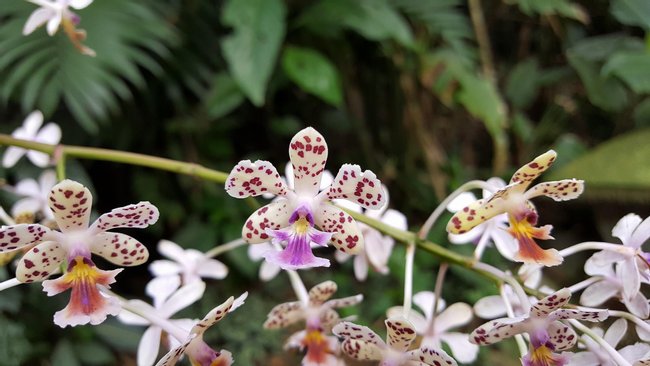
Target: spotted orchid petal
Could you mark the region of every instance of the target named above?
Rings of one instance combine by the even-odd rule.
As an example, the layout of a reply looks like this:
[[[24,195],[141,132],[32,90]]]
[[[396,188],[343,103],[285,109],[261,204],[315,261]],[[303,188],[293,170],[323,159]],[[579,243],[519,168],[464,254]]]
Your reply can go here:
[[[583,321],[599,322],[604,320],[608,318],[609,314],[607,310],[595,311],[588,311],[573,309],[559,309],[554,311],[552,315],[553,318],[561,320],[570,319],[577,319]]]
[[[50,241],[46,241],[33,248],[21,258],[16,269],[16,277],[20,282],[27,283],[35,282],[44,280],[57,271],[60,264],[66,260],[66,252],[58,242]]]
[[[329,299],[337,290],[337,284],[332,281],[325,281],[311,288],[308,293],[310,302],[313,305],[318,305],[322,304]]]
[[[208,314],[193,327],[191,331],[192,334],[202,335],[207,329],[215,324],[224,318],[231,309],[235,300],[235,298],[231,296],[225,302],[211,310]]]
[[[97,287],[99,285],[110,287],[109,285],[115,282],[115,276],[123,270],[121,269],[109,271],[98,270],[89,259],[77,256],[70,265],[67,273],[57,279],[44,281],[43,287],[49,297],[70,289],[72,290],[69,304],[63,309],[54,315],[54,323],[61,327],[81,325],[89,323],[95,325],[104,321],[108,315],[116,315],[121,311],[117,299],[103,296]]]
[[[333,233],[331,244],[342,252],[349,254],[359,254],[363,249],[363,236],[357,223],[351,216],[333,205],[323,204],[316,210],[314,217],[315,224],[321,228],[325,232]]]
[[[331,186],[320,194],[319,197],[323,197],[329,200],[338,199],[344,199],[353,202],[365,208],[374,209],[378,209],[384,206],[386,202],[386,194],[379,180],[374,173],[368,170],[362,172],[358,165],[344,164],[340,169]]]
[[[513,186],[508,186],[497,192],[489,199],[481,199],[474,202],[459,211],[457,211],[448,223],[446,229],[450,234],[463,234],[469,231],[478,225],[505,211],[502,200],[500,198],[508,194],[508,190],[513,189]]]
[[[132,266],[139,265],[147,261],[149,254],[147,248],[137,240],[132,237],[122,233],[104,232],[100,232],[94,237],[90,248],[91,252],[100,256],[112,263],[123,266]]]
[[[321,134],[311,127],[308,127],[298,132],[292,139],[290,143],[289,152],[290,160],[292,164],[294,177],[294,189],[297,195],[302,196],[314,197],[318,193],[322,175],[328,155],[328,149],[325,140]]]
[[[385,321],[385,323],[387,330],[387,344],[394,349],[401,351],[406,351],[416,337],[415,327],[407,320],[401,316],[398,317],[390,318]]]
[[[359,294],[359,295],[352,296],[336,299],[332,299],[325,302],[323,306],[330,308],[339,308],[351,306],[355,305],[363,301],[363,295]]]
[[[415,310],[411,309],[407,316],[407,320],[415,327],[416,333],[420,334],[424,334],[428,327],[428,321],[422,314]],[[388,318],[397,317],[404,314],[404,308],[401,306],[395,306],[386,310],[386,315]]]
[[[288,191],[286,184],[272,164],[267,161],[258,160],[253,163],[249,160],[242,160],[232,170],[226,182],[225,187],[227,193],[233,197],[238,198],[254,197],[265,193],[269,193],[280,196],[286,196]]]
[[[376,345],[380,348],[386,347],[386,345],[376,333],[366,326],[362,326],[346,321],[338,324],[332,329],[332,333],[347,340],[357,340],[366,343]]]
[[[270,237],[266,231],[267,229],[276,230],[289,226],[289,220],[292,214],[285,200],[278,200],[262,207],[249,216],[242,230],[242,238],[251,244],[256,244],[268,241]]]
[[[158,361],[155,366],[174,366],[178,361],[184,354],[191,343],[196,337],[196,335],[192,335],[181,344],[175,348],[172,349],[166,354]]]
[[[371,361],[381,360],[383,355],[382,350],[377,344],[366,342],[362,340],[350,338],[347,338],[342,342],[341,347],[342,351],[350,357],[354,359],[361,360],[373,360]]]
[[[549,325],[548,329],[548,333],[550,337],[549,341],[553,344],[556,350],[560,351],[567,350],[573,347],[577,343],[578,338],[574,330],[568,326],[558,321],[554,321]]]
[[[650,358],[644,358],[646,359],[639,360],[634,362],[632,366],[650,366]],[[648,356],[647,353],[646,356]]]
[[[531,316],[538,317],[546,317],[554,311],[562,307],[567,304],[571,297],[571,293],[568,288],[564,288],[552,294],[545,297],[532,306],[531,311]]]
[[[500,341],[505,338],[508,338],[527,331],[528,327],[524,324],[525,317],[518,317],[516,318],[502,318],[487,322],[474,330],[470,335],[470,342],[479,345],[489,345]]]
[[[298,301],[294,302],[289,302],[276,305],[269,313],[266,320],[262,326],[266,329],[278,329],[286,327],[304,318],[304,313],[301,302]]]
[[[537,178],[553,164],[557,156],[556,152],[554,150],[550,150],[545,153],[537,157],[532,161],[522,167],[515,172],[510,181],[510,183],[521,182],[521,191],[525,190],[531,182]]]
[[[145,201],[117,208],[100,216],[89,229],[94,232],[101,232],[118,228],[145,228],[156,223],[159,217],[159,212],[156,206],[148,202]]]
[[[71,180],[64,180],[53,187],[48,198],[49,206],[53,213],[60,230],[64,233],[79,230],[85,230],[88,226],[92,203],[92,196],[89,190],[79,183]]]
[[[457,366],[457,362],[452,358],[448,354],[442,350],[425,347],[420,347],[422,348],[409,352],[413,360],[419,361],[425,365],[432,366],[444,365],[451,366]]]
[[[44,240],[53,239],[53,232],[48,228],[42,225],[36,224],[19,224],[0,228],[0,253],[8,252],[38,243]]]
[[[565,180],[540,183],[529,189],[524,195],[526,199],[529,199],[540,196],[545,196],[551,198],[556,201],[564,201],[578,198],[584,191],[584,180],[566,179]]]

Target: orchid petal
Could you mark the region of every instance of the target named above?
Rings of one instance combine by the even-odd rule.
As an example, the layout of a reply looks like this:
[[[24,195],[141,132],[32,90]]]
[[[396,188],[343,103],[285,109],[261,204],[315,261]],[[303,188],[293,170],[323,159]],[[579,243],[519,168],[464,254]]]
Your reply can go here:
[[[231,309],[235,300],[232,296],[223,303],[213,309],[201,320],[192,328],[191,333],[192,334],[202,335],[206,330],[224,318]]]
[[[506,314],[506,309],[505,304],[501,296],[497,295],[493,295],[491,296],[487,296],[479,300],[474,304],[473,308],[476,315],[482,318],[487,319],[492,319]]]
[[[421,314],[413,309],[412,308],[408,314],[407,320],[415,327],[417,334],[424,334],[428,327],[428,320]],[[401,306],[396,306],[389,308],[386,312],[386,316],[389,318],[396,317],[404,314],[404,308]]]
[[[356,222],[351,216],[335,206],[327,204],[321,204],[317,209],[314,216],[315,224],[325,232],[334,233],[332,239],[331,244],[341,251],[350,254],[359,254],[363,249],[363,236]]]
[[[48,199],[49,206],[53,213],[60,230],[64,233],[87,228],[90,216],[92,203],[92,196],[89,190],[79,183],[71,180],[64,180],[54,186],[50,192]]]
[[[114,209],[109,212],[102,215],[94,222],[90,230],[97,232],[101,232],[118,228],[145,228],[156,223],[159,217],[159,209],[148,201],[143,201],[136,204],[132,204]]]
[[[624,261],[616,265],[616,273],[619,280],[623,287],[623,296],[628,299],[632,299],[638,292],[640,288],[640,280],[638,267],[636,261],[634,257],[628,258]]]
[[[125,324],[132,325],[147,326],[152,323],[148,320],[141,317],[141,316],[123,308],[117,316],[120,321]],[[136,300],[129,300],[127,301],[129,308],[136,310],[136,308],[139,313],[143,313],[155,311],[155,309],[150,305],[144,301],[135,299]]]
[[[23,28],[23,35],[28,35],[32,33],[35,29],[42,25],[46,22],[52,17],[56,15],[55,11],[51,9],[47,8],[39,8],[33,11],[25,24]]]
[[[319,305],[328,300],[337,290],[337,284],[332,281],[325,281],[313,287],[309,290],[309,299],[311,304],[315,305]]]
[[[264,254],[267,250],[274,248],[268,243],[262,243],[260,244],[254,245],[250,245],[248,246],[247,253],[250,259],[254,261],[258,261],[264,258]]]
[[[642,221],[641,217],[635,214],[631,213],[625,216],[619,220],[612,230],[612,236],[617,237],[625,244],[629,242],[635,230],[639,225]]]
[[[570,349],[574,346],[578,338],[574,330],[568,326],[558,321],[554,321],[549,325],[548,329],[548,333],[550,337],[549,341],[555,346],[555,350],[561,351]]]
[[[475,243],[479,240],[482,235],[485,235],[486,227],[484,226],[477,226],[464,233],[460,234],[448,234],[448,238],[451,243],[456,244],[460,244]]]
[[[391,237],[383,236],[376,230],[373,230],[365,235],[366,239],[365,243],[366,247],[365,253],[368,261],[376,271],[382,274],[387,274],[389,271],[388,264],[394,245],[394,241]],[[357,256],[362,258],[365,256]]]
[[[591,307],[598,306],[602,304],[607,300],[613,297],[618,293],[620,289],[619,285],[608,280],[603,280],[597,282],[590,285],[585,289],[581,295],[580,300],[580,304]]]
[[[157,277],[153,279],[146,285],[145,289],[145,293],[149,295],[153,300],[154,307],[157,309],[160,309],[168,298],[175,292],[179,289],[181,282],[180,276],[167,276],[163,277]]]
[[[584,191],[584,180],[568,179],[563,180],[539,183],[528,190],[524,195],[526,199],[529,199],[540,196],[545,196],[551,198],[555,201],[565,201],[578,198]]]
[[[569,361],[565,366],[602,366],[601,362],[596,354],[592,352],[588,351],[586,352],[582,352],[574,353],[571,357]]]
[[[401,351],[406,351],[416,337],[415,327],[406,319],[402,316],[397,316],[386,320],[385,323],[387,330],[387,344],[394,349]]]
[[[351,306],[355,305],[359,303],[363,300],[363,295],[359,294],[359,295],[352,296],[336,299],[332,299],[325,302],[323,306],[327,308],[339,308]]]
[[[157,260],[152,262],[149,266],[149,270],[154,276],[161,277],[166,277],[170,276],[177,275],[183,272],[183,268],[179,263],[169,260]]]
[[[444,332],[447,330],[467,324],[471,320],[473,315],[472,308],[467,304],[458,302],[451,305],[438,315],[435,320],[436,329],[440,332]]]
[[[611,262],[606,264],[602,263],[604,258],[612,252],[605,251],[601,251],[596,253],[589,258],[585,263],[584,268],[585,273],[591,276],[602,276],[608,278],[615,278],[615,272]]]
[[[448,223],[446,229],[448,233],[455,234],[462,234],[470,230],[493,217],[506,211],[504,203],[510,191],[516,188],[512,184],[496,192],[491,198],[478,200],[467,206],[454,214]]]
[[[149,256],[148,250],[144,245],[134,238],[125,234],[109,232],[100,232],[94,236],[90,245],[91,252],[100,256],[112,263],[122,266],[135,266],[146,262]]]
[[[588,311],[573,309],[557,309],[551,316],[552,318],[561,320],[570,319],[577,319],[583,321],[599,322],[604,320],[608,318],[609,314],[607,310],[597,311]]]
[[[624,254],[608,250],[604,250],[595,253],[586,261],[585,266],[585,272],[589,267],[591,271],[596,267],[603,267],[611,264],[617,262],[622,261],[630,257]],[[594,274],[600,274],[600,272],[594,272]],[[587,272],[588,275],[593,273]]]
[[[157,357],[159,350],[160,342],[162,333],[162,329],[157,326],[152,326],[147,328],[141,338],[138,346],[137,355],[137,366],[148,366],[153,365]]]
[[[14,192],[15,194],[23,196],[36,197],[40,196],[41,190],[39,184],[34,179],[28,178],[30,179],[25,179],[16,184],[14,188]]]
[[[215,259],[206,259],[199,264],[197,269],[197,273],[200,277],[216,279],[222,279],[226,277],[228,273],[228,267],[221,262]]]
[[[267,316],[267,319],[264,323],[263,327],[266,329],[280,329],[292,324],[304,318],[305,317],[301,302],[298,301],[294,302],[288,302],[277,305],[271,310]]]
[[[441,340],[448,345],[454,358],[459,362],[464,363],[471,363],[475,361],[478,355],[479,347],[469,341],[468,334],[453,332],[451,333],[445,333],[440,336]]]
[[[185,352],[190,343],[195,339],[195,335],[192,335],[184,342],[177,347],[172,349],[166,354],[158,362],[155,366],[174,366]]]
[[[332,329],[332,333],[340,337],[347,339],[357,340],[366,343],[377,345],[382,348],[385,347],[385,343],[381,340],[377,334],[369,328],[365,326],[361,326],[347,321],[338,324]]]
[[[424,347],[422,347],[419,349],[409,352],[413,360],[421,361],[420,365],[424,364],[430,366],[446,365],[451,366],[457,366],[457,362],[452,358],[445,352],[443,350]]]
[[[320,194],[319,197],[324,197],[329,200],[338,199],[344,199],[360,205],[365,208],[374,209],[378,209],[384,206],[386,202],[386,195],[380,181],[373,172],[366,170],[363,173],[358,165],[344,164],[340,169],[331,186]]]
[[[44,240],[52,239],[54,232],[43,225],[35,224],[19,224],[8,226],[0,227],[0,253],[8,252],[30,245],[38,243]]]
[[[382,222],[392,227],[396,228],[400,230],[408,230],[407,219],[405,215],[398,211],[393,209],[389,209],[384,212],[381,218]]]
[[[18,161],[27,151],[27,150],[13,146],[9,146],[5,151],[2,162],[2,166],[5,168],[10,168],[14,166]]]
[[[66,258],[66,252],[59,243],[52,241],[46,241],[33,248],[21,258],[16,269],[16,277],[20,282],[27,283],[44,280],[57,271],[58,267]]]
[[[242,160],[233,168],[226,181],[225,188],[228,194],[235,198],[255,197],[264,193],[271,193],[279,196],[283,196],[287,195],[287,186],[280,176],[276,169],[270,162],[266,161],[258,160],[253,163],[249,160]]]
[[[520,317],[514,318],[501,318],[487,322],[474,330],[469,336],[470,342],[479,345],[489,345],[523,332],[527,332],[529,328],[524,321],[528,318]]]
[[[79,10],[84,8],[90,5],[93,1],[94,0],[68,0],[68,2],[69,6],[75,9]]]
[[[540,300],[532,306],[531,312],[531,316],[538,317],[546,317],[552,312],[566,305],[571,297],[571,293],[568,288],[564,288]]]
[[[429,291],[423,291],[416,293],[413,297],[413,301],[423,312],[427,320],[432,319],[433,308],[436,296],[433,292]],[[437,305],[437,312],[441,312],[446,306],[444,299],[439,299]]]
[[[24,128],[25,136],[24,134],[25,139],[31,140],[35,138],[37,134],[40,127],[41,127],[44,120],[44,117],[41,111],[35,110],[26,117],[24,121],[22,127]]]
[[[164,302],[160,308],[160,313],[167,318],[197,301],[202,297],[206,286],[204,282],[193,282],[183,286],[175,292]]]
[[[635,315],[644,319],[650,315],[650,304],[648,304],[648,301],[642,292],[638,292],[630,299],[623,298],[622,302],[624,303],[627,309]]]
[[[242,229],[242,238],[251,244],[256,244],[268,241],[270,238],[266,231],[267,229],[276,230],[289,226],[289,219],[292,213],[289,209],[287,201],[283,199],[267,204],[250,215]]]
[[[368,271],[368,261],[365,255],[361,254],[360,255],[356,255],[353,261],[353,268],[356,279],[361,282],[365,281],[367,279]]]
[[[626,319],[620,318],[615,321],[615,322],[611,324],[607,331],[605,333],[603,337],[606,342],[614,348],[616,348],[619,343],[624,336],[627,330],[628,325]]]
[[[650,353],[650,345],[646,343],[637,342],[637,343],[625,347],[618,351],[626,360],[632,362],[643,358],[648,356],[649,351]]]
[[[545,153],[537,157],[532,161],[518,169],[511,178],[510,184],[517,182],[522,182],[521,189],[522,191],[526,189],[530,183],[538,177],[552,165],[555,160],[557,155],[554,150],[550,150]]]
[[[184,263],[186,259],[185,249],[178,244],[171,241],[163,239],[159,241],[157,248],[159,253],[164,256],[178,263]]]
[[[447,210],[454,213],[460,211],[465,207],[471,204],[477,200],[476,196],[470,192],[462,192],[450,202],[447,206]]]
[[[627,246],[634,248],[640,248],[643,244],[650,236],[650,217],[648,217],[637,226],[629,240]]]
[[[327,145],[322,135],[313,128],[309,127],[298,132],[292,139],[290,143],[289,154],[293,168],[294,180],[294,190],[299,195],[312,197],[316,196],[319,190],[322,175],[328,155]]]
[[[57,12],[53,17],[49,19],[47,23],[46,28],[48,35],[53,36],[57,31],[61,23],[62,19],[62,18],[61,14]]]
[[[56,123],[50,122],[43,127],[35,136],[34,141],[41,143],[53,145],[60,143],[62,133],[60,127]]]
[[[259,272],[259,276],[262,281],[269,281],[277,276],[278,273],[280,272],[281,268],[277,265],[265,261],[261,264]]]
[[[42,206],[40,200],[33,198],[30,197],[17,200],[12,207],[11,212],[14,218],[19,216],[23,214],[35,214],[40,211]]]
[[[341,346],[342,351],[350,357],[354,359],[361,360],[372,360],[374,361],[382,359],[382,352],[381,348],[377,346],[377,344],[370,343],[359,339],[346,338],[342,343]]]

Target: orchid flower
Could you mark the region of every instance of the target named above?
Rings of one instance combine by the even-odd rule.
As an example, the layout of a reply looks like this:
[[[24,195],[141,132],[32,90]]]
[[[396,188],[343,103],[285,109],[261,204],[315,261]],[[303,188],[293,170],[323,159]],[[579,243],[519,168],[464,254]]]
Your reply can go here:
[[[60,278],[43,282],[43,289],[51,296],[72,288],[71,301],[65,308],[54,315],[54,323],[62,327],[89,323],[96,324],[103,322],[108,315],[116,315],[119,311],[119,306],[114,298],[105,298],[99,291],[97,286],[107,286],[115,281],[115,277],[122,269],[104,271],[97,268],[91,258],[92,252],[115,264],[123,266],[134,266],[144,263],[148,257],[148,252],[145,246],[128,235],[106,231],[117,228],[145,228],[157,221],[159,214],[158,209],[147,201],[118,208],[99,217],[92,225],[88,226],[92,202],[92,196],[89,190],[79,183],[69,180],[64,180],[53,187],[48,198],[49,206],[61,231],[56,231],[39,224],[21,224],[0,228],[0,253],[11,251],[31,245],[36,245],[21,258],[16,269],[16,277],[20,282],[27,283],[45,280],[58,269],[61,264],[65,264],[67,270]]]
[[[95,52],[81,43],[86,37],[85,31],[76,28],[81,18],[69,9],[69,7],[77,10],[81,10],[91,4],[93,0],[27,0],[41,7],[37,9],[30,15],[23,29],[23,35],[31,34],[35,29],[46,23],[47,33],[52,37],[61,25],[64,31],[75,47],[83,54],[95,56]]]
[[[155,314],[157,318],[168,319],[177,312],[187,307],[201,298],[205,289],[205,283],[201,281],[189,283],[180,288],[181,281],[179,276],[165,277],[158,277],[148,283],[145,292],[153,298],[153,306],[139,300],[129,300],[130,307],[137,309],[141,312]],[[138,345],[137,358],[137,366],[150,366],[154,364],[158,355],[163,329],[159,326],[154,324],[130,311],[122,310],[117,318],[124,323],[131,325],[148,325]],[[190,322],[188,329],[192,327],[195,323],[188,319],[177,319],[169,321],[183,329]],[[176,338],[168,337],[170,341],[169,349],[175,348],[180,345],[180,341],[172,342]]]
[[[433,308],[436,296],[433,292],[427,291],[423,291],[413,295],[413,301],[423,312],[423,314],[413,310],[409,313],[408,318],[414,326],[417,334],[423,336],[420,346],[435,349],[441,349],[443,342],[447,344],[451,350],[452,355],[459,363],[470,363],[474,362],[477,356],[479,348],[478,346],[469,342],[468,334],[456,332],[449,332],[450,329],[462,326],[468,323],[472,318],[472,308],[468,305],[464,303],[455,303],[445,309],[445,300],[439,299],[435,318],[433,315]],[[403,314],[404,308],[400,306],[391,308],[387,312],[387,316],[390,318]]]
[[[363,296],[359,295],[336,299],[330,299],[337,289],[336,283],[332,281],[326,281],[313,287],[308,294],[309,300],[307,304],[299,301],[284,303],[277,305],[270,311],[264,324],[265,329],[281,329],[303,320],[306,324],[306,329],[293,334],[289,339],[285,347],[291,348],[308,349],[303,361],[303,365],[335,365],[340,362],[336,356],[339,350],[337,337],[326,336],[334,325],[340,321],[339,315],[334,309],[356,305],[363,300]]]
[[[447,355],[443,350],[423,347],[411,351],[407,351],[416,337],[416,329],[410,322],[401,316],[389,318],[385,321],[387,332],[387,342],[382,341],[378,335],[368,327],[362,326],[349,322],[341,322],[333,328],[333,333],[343,338],[342,349],[348,356],[358,360],[380,361],[379,366],[424,366],[457,365],[456,361]]]
[[[484,247],[493,242],[500,254],[511,261],[517,249],[517,240],[507,232],[508,215],[505,213],[501,213],[487,220],[464,233],[460,234],[449,233],[448,237],[450,242],[454,244],[463,244],[472,242],[477,245],[476,252],[483,253]],[[468,192],[464,192],[450,202],[447,208],[450,212],[456,213],[477,200],[473,193]],[[505,187],[505,182],[500,178],[496,178],[487,179],[486,183],[494,188],[492,192],[483,189],[483,199],[488,199],[495,192]]]
[[[628,214],[619,220],[612,231],[612,235],[619,238],[623,244],[617,251],[605,250],[595,253],[588,261],[592,267],[603,267],[609,264],[615,264],[616,275],[622,288],[623,303],[632,305],[640,315],[648,316],[648,305],[646,300],[644,307],[639,298],[641,283],[650,283],[650,253],[642,251],[642,246],[650,237],[650,216],[643,221],[637,214]]]
[[[588,335],[583,335],[581,339],[587,351],[574,353],[571,359],[567,366],[617,366],[608,353]],[[626,333],[627,327],[627,321],[621,318],[615,321],[604,334],[601,328],[592,329],[593,332],[602,337],[610,345],[615,349]],[[650,344],[638,342],[624,347],[618,351],[625,360],[632,362],[646,357],[650,357]]]
[[[158,251],[170,260],[157,260],[151,263],[149,268],[153,275],[158,277],[181,276],[183,284],[187,284],[199,281],[203,278],[222,279],[226,277],[228,273],[228,268],[221,262],[215,259],[207,257],[204,253],[194,249],[185,249],[173,242],[166,240],[161,240],[158,244]]]
[[[504,295],[492,295],[486,296],[480,299],[474,304],[473,308],[476,315],[484,319],[491,319],[506,316],[507,312],[507,306],[505,302],[507,300],[515,316],[523,316],[530,311],[531,304],[537,302],[537,298],[530,296],[524,304],[510,285],[504,283],[503,288]],[[544,286],[540,287],[542,275],[539,265],[523,264],[518,271],[518,276],[526,287],[533,289],[538,289],[544,293],[551,293],[555,291]]]
[[[203,341],[203,335],[209,328],[224,318],[229,313],[242,306],[248,294],[245,293],[236,299],[232,296],[223,303],[212,310],[201,320],[194,325],[189,332],[185,340],[178,346],[169,351],[155,366],[174,366],[182,356],[186,354],[189,358],[192,366],[228,366],[232,365],[233,361],[231,353],[225,350],[215,351]]]
[[[43,114],[39,111],[34,111],[25,119],[21,127],[17,128],[12,134],[14,138],[55,145],[60,142],[61,136],[61,129],[57,124],[50,122],[41,129],[44,119]],[[3,158],[2,163],[3,167],[8,168],[13,167],[22,156],[26,154],[29,160],[35,165],[39,167],[46,167],[50,162],[50,156],[44,153],[13,146],[7,148]]]
[[[509,185],[495,192],[490,198],[478,200],[459,211],[452,217],[447,226],[447,231],[452,234],[463,234],[480,224],[500,214],[507,213],[510,226],[508,230],[518,241],[519,247],[514,257],[515,261],[527,263],[535,263],[547,266],[554,266],[562,263],[563,259],[557,250],[553,249],[544,250],[538,246],[534,239],[552,239],[550,232],[553,226],[547,225],[537,228],[538,216],[537,211],[529,200],[539,196],[549,197],[556,201],[563,201],[577,198],[583,192],[584,184],[583,180],[569,179],[558,181],[540,183],[527,190],[532,181],[549,168],[556,159],[555,151],[549,150],[515,172],[510,181]]]
[[[225,188],[230,195],[237,198],[253,197],[269,192],[282,197],[259,209],[248,218],[242,230],[242,238],[251,244],[263,243],[270,239],[276,243],[286,243],[286,247],[282,252],[270,251],[265,255],[266,260],[277,264],[284,269],[298,269],[330,265],[327,259],[315,257],[310,249],[310,242],[325,247],[329,241],[339,250],[351,254],[359,254],[363,249],[363,236],[358,226],[351,216],[328,202],[334,199],[343,199],[352,200],[366,208],[379,209],[385,202],[385,196],[380,182],[372,171],[361,172],[360,166],[347,164],[343,165],[331,186],[319,193],[319,187],[327,156],[327,146],[324,139],[317,131],[310,127],[298,132],[291,141],[289,151],[290,159],[293,165],[295,188],[290,190],[272,165],[266,161],[259,160],[254,163],[248,160],[241,161],[233,169],[227,179]]]
[[[365,250],[354,258],[353,268],[356,279],[360,281],[365,281],[367,277],[369,265],[377,272],[385,275],[389,273],[388,263],[394,244],[394,239],[389,236],[383,235],[377,230],[363,223],[358,224],[364,238],[365,244]],[[406,217],[398,211],[393,209],[387,209],[389,198],[386,188],[384,186],[384,192],[386,192],[386,203],[380,210],[364,210],[360,205],[344,200],[336,200],[335,204],[352,211],[362,213],[369,217],[380,221],[385,224],[401,230],[407,230],[408,228]],[[336,251],[335,256],[338,262],[343,262],[350,258],[349,254],[340,251]]]
[[[577,319],[587,321],[602,321],[608,317],[608,311],[586,311],[574,309],[562,309],[568,302],[571,296],[570,290],[564,288],[538,301],[526,316],[511,318],[502,318],[487,322],[473,331],[470,336],[470,341],[478,345],[488,345],[522,333],[528,333],[532,347],[531,351],[523,359],[523,365],[528,366],[536,366],[565,365],[568,358],[553,352],[557,350],[561,351],[569,349],[575,345],[577,338],[575,331],[560,321],[566,319]]]
[[[53,220],[54,216],[49,207],[47,199],[49,192],[56,183],[56,173],[52,170],[44,170],[39,177],[38,182],[30,178],[24,179],[18,182],[13,189],[13,193],[24,197],[15,202],[11,209],[12,217],[18,217],[24,215],[28,215],[34,217],[40,213],[46,220]]]

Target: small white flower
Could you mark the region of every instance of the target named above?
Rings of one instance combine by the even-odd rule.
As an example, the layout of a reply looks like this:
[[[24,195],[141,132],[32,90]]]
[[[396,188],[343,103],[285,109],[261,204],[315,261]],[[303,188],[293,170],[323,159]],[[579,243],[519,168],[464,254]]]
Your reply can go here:
[[[13,193],[24,197],[15,202],[11,210],[12,216],[15,217],[25,213],[34,214],[41,213],[45,219],[53,220],[54,216],[48,204],[47,198],[51,189],[56,183],[56,173],[52,170],[44,170],[40,176],[38,182],[31,178],[24,179],[18,182],[13,189]]]
[[[611,358],[608,352],[606,351],[590,337],[586,335],[581,335],[581,342],[588,351],[574,353],[567,366],[616,366],[616,364]],[[617,319],[603,335],[602,329],[597,328],[591,330],[602,338],[615,349],[626,333],[627,327],[627,323],[625,319]],[[637,342],[617,350],[626,361],[633,362],[650,356],[650,345],[646,343]]]
[[[204,253],[194,249],[184,249],[177,244],[167,240],[161,240],[158,244],[158,252],[171,260],[157,260],[151,263],[150,270],[154,276],[163,277],[181,275],[184,284],[188,284],[194,282],[199,281],[203,278],[222,279],[226,277],[228,273],[228,268],[221,262],[215,259],[207,257]]]
[[[43,114],[39,111],[33,111],[25,120],[22,126],[15,130],[12,134],[14,138],[32,141],[49,144],[57,144],[61,138],[61,129],[57,124],[50,122],[40,129],[44,119]],[[50,156],[44,153],[32,150],[27,150],[23,148],[12,146],[6,149],[2,162],[3,167],[8,168],[13,167],[22,156],[26,154],[29,160],[35,165],[41,167],[47,166],[50,162]]]
[[[27,35],[31,33],[37,28],[46,23],[47,32],[51,37],[56,33],[61,23],[67,20],[73,23],[78,23],[78,16],[67,8],[71,7],[77,10],[83,9],[92,3],[92,0],[27,0],[41,7],[32,12],[23,29],[23,35]]]

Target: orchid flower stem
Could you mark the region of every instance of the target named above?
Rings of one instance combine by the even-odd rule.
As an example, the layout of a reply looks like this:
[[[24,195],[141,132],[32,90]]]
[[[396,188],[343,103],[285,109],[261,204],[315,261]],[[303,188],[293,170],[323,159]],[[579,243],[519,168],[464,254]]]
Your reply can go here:
[[[7,214],[5,210],[1,207],[0,208],[0,220],[1,220],[7,225],[13,225],[17,224],[15,222],[11,216]]]
[[[11,278],[11,279],[0,282],[0,291],[4,291],[5,290],[16,286],[22,284],[22,283],[15,278]]]
[[[488,243],[489,235],[485,235],[485,233],[480,237],[479,242],[478,242],[474,251],[473,256],[479,262],[485,249]]]
[[[407,244],[405,259],[405,273],[404,290],[403,309],[404,317],[408,319],[412,307],[413,285],[413,265],[416,248],[416,244],[411,242]]]
[[[431,313],[432,315],[428,325],[426,334],[434,334],[435,326],[435,321],[437,313],[438,305],[442,296],[442,288],[444,283],[444,279],[449,265],[445,262],[440,265],[436,279],[434,291],[434,300],[432,304],[432,308]]]
[[[607,250],[611,251],[625,254],[629,247],[621,245],[602,242],[583,242],[571,246],[558,252],[562,257],[566,257],[577,253],[582,251],[591,250]]]
[[[502,283],[499,287],[500,287],[500,295],[504,302],[506,308],[506,312],[509,318],[514,318],[515,316],[514,311],[507,295],[505,291],[505,287]],[[519,349],[520,354],[523,358],[528,352],[528,350],[524,339],[521,334],[515,335],[515,340]]]
[[[426,239],[431,229],[440,216],[445,210],[451,201],[460,195],[460,194],[473,189],[484,189],[490,191],[495,189],[484,181],[478,180],[473,180],[462,185],[443,200],[432,213],[423,225],[418,233],[418,238],[422,239]]]
[[[217,246],[206,252],[205,256],[209,258],[216,257],[224,253],[242,246],[248,244],[244,240],[240,238]]]
[[[630,313],[622,311],[610,310],[608,310],[610,316],[624,318],[634,323],[641,328],[643,328],[646,332],[650,333],[650,324],[646,322],[638,317]]]
[[[577,292],[587,287],[592,284],[601,280],[602,280],[602,278],[597,276],[595,277],[591,277],[587,279],[573,285],[569,287],[568,288],[572,294]]]
[[[118,299],[122,308],[149,321],[150,323],[158,326],[178,340],[181,343],[185,341],[188,335],[186,331],[162,317],[158,316],[156,309],[152,308],[145,311],[139,307],[135,306],[129,301],[105,287],[100,287],[101,292],[107,295]]]
[[[66,179],[66,158],[65,153],[61,150],[60,154],[57,159],[56,164],[56,176],[58,181],[62,181]]]
[[[632,366],[629,362],[624,359],[621,354],[617,352],[614,348],[601,337],[590,329],[578,321],[574,319],[567,320],[577,329],[586,334],[599,344],[612,358],[619,366]]]

